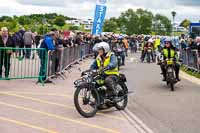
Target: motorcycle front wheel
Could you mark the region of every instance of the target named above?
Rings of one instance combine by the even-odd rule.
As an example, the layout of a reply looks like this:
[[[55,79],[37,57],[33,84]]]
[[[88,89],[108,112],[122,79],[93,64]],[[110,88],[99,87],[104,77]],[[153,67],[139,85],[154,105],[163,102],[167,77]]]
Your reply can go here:
[[[170,85],[171,91],[174,91],[174,77],[173,73],[169,73],[169,76],[170,80],[168,81],[168,85]]]
[[[151,56],[150,58],[151,54],[150,52],[147,52],[147,63],[151,63]]]
[[[100,99],[98,94],[96,90],[90,89],[87,87],[81,86],[77,88],[74,94],[74,102],[76,110],[84,117],[89,118],[95,116],[98,110],[98,106],[100,102]]]
[[[171,91],[174,91],[174,82],[172,80],[170,83]]]

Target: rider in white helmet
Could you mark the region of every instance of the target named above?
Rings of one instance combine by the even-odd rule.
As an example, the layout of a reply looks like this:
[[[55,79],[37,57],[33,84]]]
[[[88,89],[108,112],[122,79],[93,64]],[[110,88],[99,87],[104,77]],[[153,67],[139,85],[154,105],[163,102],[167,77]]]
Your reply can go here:
[[[168,38],[165,39],[165,45],[161,53],[163,56],[164,60],[171,59],[173,58],[175,62],[175,72],[177,81],[180,81],[179,75],[180,65],[178,63],[178,56],[176,50],[177,49],[173,46],[172,41],[172,39],[168,37]],[[166,81],[166,68],[164,63],[162,66],[161,64],[161,68],[163,75],[163,81]]]
[[[91,69],[95,69],[97,70],[104,71],[105,84],[108,89],[109,92],[108,93],[112,95],[114,95],[116,83],[117,76],[119,75],[118,65],[116,56],[115,55],[110,49],[110,48],[109,44],[105,42],[101,42],[101,43],[96,44],[93,50],[98,51],[98,57],[97,55],[96,59],[91,66]]]

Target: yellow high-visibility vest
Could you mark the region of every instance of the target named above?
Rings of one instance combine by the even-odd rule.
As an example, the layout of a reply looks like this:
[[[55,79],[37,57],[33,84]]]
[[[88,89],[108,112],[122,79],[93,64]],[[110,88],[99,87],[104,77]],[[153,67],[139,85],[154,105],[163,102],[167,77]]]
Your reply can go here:
[[[97,65],[100,71],[103,67],[104,67],[108,66],[110,63],[110,59],[111,57],[114,53],[110,51],[111,52],[107,52],[109,53],[107,54],[104,61],[103,62],[100,56],[96,56],[98,57],[96,59]],[[119,72],[118,67],[117,65],[114,69],[105,71],[105,74],[108,75],[119,75]]]

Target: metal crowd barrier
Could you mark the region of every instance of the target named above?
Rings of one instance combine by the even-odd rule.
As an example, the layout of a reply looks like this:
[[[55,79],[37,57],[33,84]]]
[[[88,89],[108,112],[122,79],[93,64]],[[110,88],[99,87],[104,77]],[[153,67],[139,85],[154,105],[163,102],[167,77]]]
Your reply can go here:
[[[37,49],[27,48],[13,48],[3,47],[5,48],[0,47],[0,80],[20,79],[32,79],[36,78],[41,81],[46,77],[47,67],[48,56],[46,50],[41,48]],[[26,54],[21,54],[20,55],[20,51],[25,51]],[[43,71],[40,72],[41,66]],[[27,52],[28,53],[30,54],[27,55]]]
[[[76,45],[72,47],[64,48],[60,50],[53,51],[49,51],[49,53],[46,49],[38,48],[1,48],[0,46],[0,80],[21,79],[38,79],[39,82],[43,83],[46,79],[56,75],[57,74],[61,74],[70,66],[89,55],[92,54],[91,46],[88,44],[85,44],[81,45]]]
[[[185,68],[192,70],[196,73],[200,73],[200,64],[199,62],[200,58],[198,50],[183,50],[181,51],[181,55],[183,62],[184,63],[182,63]]]
[[[82,45],[76,45],[72,47],[63,48],[63,49],[59,51],[59,50],[54,51],[49,53],[48,68],[48,78],[54,77],[54,76],[58,75],[62,75],[67,68],[72,65],[86,57],[92,54],[92,46],[89,44],[84,44]]]

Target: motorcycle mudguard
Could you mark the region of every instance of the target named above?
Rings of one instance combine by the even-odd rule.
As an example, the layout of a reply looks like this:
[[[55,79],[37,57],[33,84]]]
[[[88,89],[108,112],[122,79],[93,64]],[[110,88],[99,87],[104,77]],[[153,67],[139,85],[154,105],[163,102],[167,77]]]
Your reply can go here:
[[[79,83],[76,87],[86,88],[91,87],[91,84],[83,82],[81,83]]]
[[[126,82],[127,82],[126,76],[125,75],[120,73],[119,77],[121,81]]]

